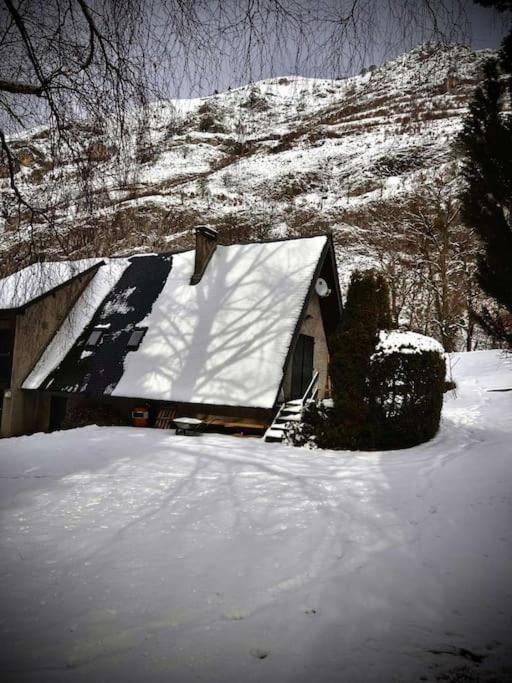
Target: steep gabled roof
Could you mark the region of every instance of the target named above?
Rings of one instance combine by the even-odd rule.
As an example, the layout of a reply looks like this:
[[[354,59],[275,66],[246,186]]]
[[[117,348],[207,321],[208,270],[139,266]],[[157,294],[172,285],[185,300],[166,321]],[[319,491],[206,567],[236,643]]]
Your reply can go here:
[[[75,278],[98,266],[103,262],[100,258],[71,261],[49,262],[36,263],[0,280],[0,311],[11,311],[18,310],[23,308]]]
[[[194,251],[159,256],[130,258],[128,266],[55,369],[41,380],[39,363],[25,383],[24,387],[81,393],[133,397],[191,403],[269,408],[275,404],[285,365],[299,320],[319,267],[330,248],[330,242],[326,236],[293,240],[218,246],[200,282],[196,285],[189,284],[194,267]],[[132,351],[127,348],[127,340],[135,327],[148,329],[139,347]],[[105,331],[96,349],[86,349],[87,338],[95,327]]]
[[[68,355],[89,325],[100,305],[118,281],[129,264],[126,259],[105,259],[87,287],[78,299],[70,313],[48,345],[33,369],[23,383],[23,389],[39,389],[50,375]]]

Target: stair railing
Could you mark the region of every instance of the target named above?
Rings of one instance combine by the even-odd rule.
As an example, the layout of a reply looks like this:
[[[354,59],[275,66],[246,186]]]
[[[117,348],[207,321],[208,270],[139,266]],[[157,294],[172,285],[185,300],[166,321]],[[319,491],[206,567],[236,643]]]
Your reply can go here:
[[[311,381],[301,399],[299,404],[301,408],[301,413],[307,401],[311,400],[315,400],[318,393],[318,382],[319,374],[316,370]],[[276,424],[282,418],[282,414],[287,408],[288,402],[284,401],[281,405],[272,423],[266,431],[262,440],[266,440],[268,434]]]
[[[308,400],[314,400],[318,393],[318,383],[319,373],[320,372],[316,371],[302,398],[302,404],[305,405]]]

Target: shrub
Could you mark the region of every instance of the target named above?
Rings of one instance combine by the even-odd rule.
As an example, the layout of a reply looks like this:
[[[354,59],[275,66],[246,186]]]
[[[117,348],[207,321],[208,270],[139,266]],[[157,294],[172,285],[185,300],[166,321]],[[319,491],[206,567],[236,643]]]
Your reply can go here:
[[[199,118],[198,125],[198,130],[201,132],[207,132],[217,134],[221,134],[226,132],[225,128],[222,123],[222,116],[219,110],[208,103],[202,103],[198,109]]]
[[[442,348],[434,339],[411,333],[381,332],[381,341],[371,359],[368,386],[371,419],[374,426],[375,447],[383,449],[407,448],[431,439],[438,431],[445,387],[446,366]]]
[[[256,111],[267,111],[270,107],[270,106],[264,95],[261,92],[258,87],[253,86],[248,94],[246,101],[241,103],[240,106],[242,108],[248,109]]]
[[[200,118],[198,128],[199,132],[214,132],[213,130],[216,124],[215,118],[210,114],[206,114]]]
[[[329,415],[329,409],[322,403],[317,404],[313,400],[305,406],[301,422],[289,422],[286,440],[288,444],[298,446],[312,448],[321,447],[325,440],[323,432],[328,423]]]
[[[234,140],[230,140],[225,143],[224,148],[225,152],[231,155],[238,156],[242,156],[251,152],[251,143],[246,141]]]
[[[374,171],[378,177],[384,178],[401,175],[420,169],[423,165],[422,150],[419,148],[415,148],[405,153],[380,157],[375,163]]]

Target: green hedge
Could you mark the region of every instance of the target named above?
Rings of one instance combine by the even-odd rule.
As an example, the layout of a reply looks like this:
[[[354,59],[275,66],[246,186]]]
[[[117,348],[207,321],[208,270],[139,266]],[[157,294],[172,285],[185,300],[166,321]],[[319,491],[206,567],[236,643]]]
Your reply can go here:
[[[436,351],[422,351],[414,353],[405,353],[395,352],[385,355],[376,354],[372,360],[368,381],[369,409],[374,427],[374,446],[380,449],[394,449],[410,447],[431,439],[438,431],[442,408],[446,368],[444,357]]]

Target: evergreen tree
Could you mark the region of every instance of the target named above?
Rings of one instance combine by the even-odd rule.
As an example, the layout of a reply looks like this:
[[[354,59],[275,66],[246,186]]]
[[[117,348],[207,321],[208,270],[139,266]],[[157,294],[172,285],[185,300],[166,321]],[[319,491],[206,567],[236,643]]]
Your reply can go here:
[[[391,328],[391,318],[388,289],[382,274],[372,270],[364,272],[357,271],[353,273],[348,290],[346,303],[340,328],[331,340],[331,351],[330,372],[333,388],[334,409],[331,414],[321,439],[324,443],[319,443],[320,447],[359,449],[373,447],[373,427],[369,415],[369,399],[367,393],[367,382],[371,356],[375,350],[379,329]]]
[[[476,231],[481,241],[482,249],[479,260],[479,282],[485,292],[497,302],[497,308],[494,312],[486,308],[474,315],[487,332],[512,346],[512,116],[503,112],[512,95],[512,32],[505,40],[498,59],[491,59],[484,65],[484,78],[481,85],[475,92],[469,114],[460,137],[466,157],[464,168],[465,188],[461,196],[463,219],[468,226]]]

